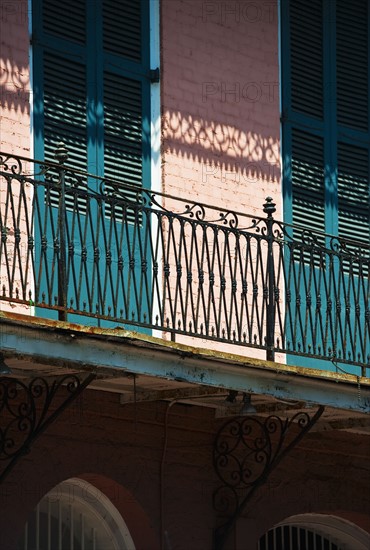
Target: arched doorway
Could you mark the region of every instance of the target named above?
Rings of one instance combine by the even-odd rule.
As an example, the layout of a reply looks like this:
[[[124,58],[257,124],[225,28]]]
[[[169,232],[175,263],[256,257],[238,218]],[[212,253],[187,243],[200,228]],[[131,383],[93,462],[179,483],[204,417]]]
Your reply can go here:
[[[30,515],[26,524],[22,538],[18,545],[17,550],[135,550],[135,546],[126,524],[118,511],[112,503],[102,492],[87,481],[77,478],[70,478],[56,486],[44,496]]]
[[[370,547],[370,535],[366,532],[351,522],[335,516],[320,514],[301,514],[288,518],[271,529],[260,538],[258,545],[258,550],[368,550]]]

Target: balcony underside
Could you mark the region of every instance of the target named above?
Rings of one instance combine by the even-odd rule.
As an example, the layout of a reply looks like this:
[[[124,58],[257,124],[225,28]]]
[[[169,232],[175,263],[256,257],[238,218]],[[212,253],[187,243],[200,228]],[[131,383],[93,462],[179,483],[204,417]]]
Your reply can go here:
[[[122,329],[103,329],[5,312],[0,312],[1,347],[6,363],[18,378],[35,376],[39,375],[53,377],[69,372],[91,371],[96,373],[97,381],[92,384],[91,388],[121,393],[121,404],[136,400],[176,399],[200,405],[214,407],[218,415],[238,414],[241,407],[239,401],[226,407],[225,398],[230,390],[255,394],[256,410],[262,414],[284,405],[289,410],[319,404],[339,409],[335,412],[329,410],[330,421],[343,428],[367,427],[361,414],[359,423],[355,421],[356,414],[370,411],[370,379],[352,375],[289,365],[228,353],[185,345]],[[350,416],[349,411],[354,411],[355,417]]]

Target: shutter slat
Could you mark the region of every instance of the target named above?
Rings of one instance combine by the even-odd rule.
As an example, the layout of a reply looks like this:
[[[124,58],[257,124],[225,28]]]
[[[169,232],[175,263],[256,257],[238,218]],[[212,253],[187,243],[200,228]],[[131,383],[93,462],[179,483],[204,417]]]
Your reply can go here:
[[[323,140],[322,138],[297,129],[293,129],[292,136],[292,182],[293,204],[293,223],[304,225],[306,228],[319,231],[325,231],[324,190],[324,179]]]
[[[119,179],[124,184],[133,184],[142,187],[142,159],[143,155],[142,144],[142,117],[141,113],[142,103],[142,95],[141,82],[130,79],[110,73],[105,73],[104,78],[105,87],[104,92],[104,174],[107,179]],[[124,187],[122,192],[127,200],[134,201],[138,189]],[[133,222],[135,218],[134,211],[127,211],[128,220]],[[112,191],[112,187],[107,180],[106,185],[107,192]],[[106,212],[108,216],[110,212],[109,203]]]
[[[340,237],[364,241],[366,242],[370,240],[369,222],[370,218],[369,163],[369,157],[368,150],[344,143],[338,143],[338,207],[339,235]]]
[[[85,43],[86,37],[86,0],[48,0],[43,3],[42,19],[44,31],[52,35],[55,35],[79,43]]]
[[[121,0],[119,3],[114,0],[103,0],[103,38],[104,50],[121,56],[140,63],[142,55],[141,48],[142,34],[141,30],[142,26],[141,0]]]
[[[86,82],[85,66],[52,54],[44,53],[44,147],[46,160],[55,161],[55,152],[59,142],[64,142],[68,150],[68,165],[75,169],[86,170],[87,166],[86,102],[85,96]],[[73,198],[66,194],[66,208],[70,210],[73,206]],[[58,198],[57,193],[51,193],[52,204],[58,208]],[[85,200],[79,198],[79,207],[82,212],[86,207]]]
[[[336,19],[337,31],[337,117],[340,124],[363,130],[368,130],[368,89],[369,85],[368,18],[368,11],[369,7],[368,0],[356,0],[356,2],[349,2],[345,0],[337,0],[337,15]]]
[[[323,73],[322,6],[322,0],[313,0],[308,3],[304,0],[296,0],[290,3],[290,19],[291,41],[290,45],[291,59],[291,94],[293,110],[300,112],[322,119],[323,115],[323,102],[322,98],[323,86]]]
[[[86,82],[85,68],[79,64],[45,52],[44,59],[44,127],[45,149],[53,151],[53,156],[48,160],[53,160],[56,147],[61,140],[65,143],[71,155],[73,154],[77,164],[76,168],[86,170],[87,165],[86,108],[85,92]]]

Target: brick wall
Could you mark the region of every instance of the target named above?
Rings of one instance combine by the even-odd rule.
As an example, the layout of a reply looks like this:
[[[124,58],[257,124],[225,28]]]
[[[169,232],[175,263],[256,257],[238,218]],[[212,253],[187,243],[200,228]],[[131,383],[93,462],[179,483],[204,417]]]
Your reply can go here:
[[[28,0],[1,0],[0,5],[0,100],[1,109],[0,130],[0,150],[7,151],[24,156],[28,156],[30,152],[30,101],[29,46],[28,21]]]
[[[81,399],[64,412],[61,416],[33,445],[30,453],[22,457],[10,475],[0,487],[0,546],[2,550],[16,550],[16,542],[21,534],[28,516],[44,494],[66,478],[79,477],[92,483],[110,498],[125,520],[138,550],[158,550],[160,543],[161,520],[166,537],[165,550],[211,550],[213,530],[218,519],[212,505],[212,493],[220,484],[212,465],[215,434],[226,419],[214,419],[213,409],[176,403],[168,410],[168,403],[162,402],[120,405],[119,395],[87,390]],[[246,508],[225,550],[255,550],[258,538],[275,524],[291,515],[310,512],[332,514],[349,519],[365,529],[369,530],[370,504],[368,453],[370,444],[364,435],[349,432],[325,430],[308,434],[271,474],[266,483],[259,488]]]
[[[30,82],[29,59],[28,4],[27,0],[1,0],[0,5],[0,151],[7,152],[28,157],[31,150],[30,117]],[[8,216],[5,224],[8,228],[7,249],[8,266],[14,270],[14,279],[19,281],[19,264],[15,258],[14,234],[9,205],[8,207]],[[0,302],[0,309],[4,311],[15,311],[26,314],[30,314],[30,307],[10,303]],[[6,180],[0,179],[0,193],[1,197],[0,206],[3,221],[5,216],[6,206]],[[0,287],[5,285],[7,296],[9,291],[6,261],[4,253],[1,264]],[[16,212],[19,207],[19,185],[14,181],[12,187],[12,193]],[[20,251],[20,261],[24,263],[26,256],[26,251],[24,246]],[[20,221],[25,219],[24,208],[20,207]],[[27,242],[25,228],[21,225],[22,238]],[[32,289],[32,280],[29,276],[29,289]]]
[[[221,203],[224,207],[254,214],[260,214],[265,197],[270,194],[278,204],[277,216],[280,216],[279,114],[278,63],[278,22],[277,3],[260,0],[253,2],[240,2],[185,0],[162,0],[162,45],[163,183],[166,192],[216,205]]]

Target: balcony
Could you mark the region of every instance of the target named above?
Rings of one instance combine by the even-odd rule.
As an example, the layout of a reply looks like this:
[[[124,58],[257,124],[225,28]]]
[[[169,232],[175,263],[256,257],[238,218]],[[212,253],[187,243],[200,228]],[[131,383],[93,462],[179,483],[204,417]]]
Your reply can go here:
[[[50,319],[103,328],[120,327],[206,348],[230,345],[237,353],[283,363],[308,366],[337,373],[344,372],[360,377],[369,376],[370,362],[369,245],[311,231],[307,228],[290,226],[274,219],[275,206],[271,198],[267,198],[259,217],[194,202],[136,187],[117,180],[107,180],[69,167],[67,152],[61,144],[56,153],[57,162],[42,162],[1,153],[0,162],[1,195],[0,300],[3,309]]]

